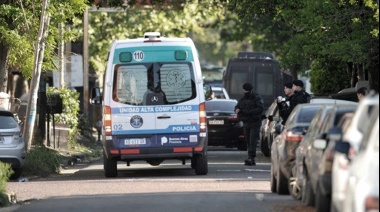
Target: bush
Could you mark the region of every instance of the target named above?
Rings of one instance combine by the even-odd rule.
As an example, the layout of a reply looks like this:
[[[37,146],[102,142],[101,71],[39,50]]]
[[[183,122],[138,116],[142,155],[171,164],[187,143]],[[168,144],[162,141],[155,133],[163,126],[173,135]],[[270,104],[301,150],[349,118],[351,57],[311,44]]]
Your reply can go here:
[[[7,206],[9,203],[8,196],[5,194],[6,190],[6,184],[9,179],[9,177],[13,174],[13,170],[11,169],[11,165],[9,164],[4,163],[0,162],[0,207]]]
[[[23,171],[23,175],[30,176],[37,176],[46,177],[53,173],[59,173],[61,161],[63,160],[62,156],[55,150],[47,148],[43,146],[37,146],[33,147],[27,152],[26,157],[27,158]]]
[[[78,133],[79,113],[80,108],[78,99],[80,95],[77,91],[73,89],[73,90],[66,88],[58,89],[54,87],[49,87],[47,90],[47,94],[59,94],[62,99],[62,104],[63,110],[61,114],[54,114],[54,119],[55,117],[56,122],[66,124],[68,124],[70,128],[69,133],[68,141],[69,147],[75,144],[76,142],[76,134]]]
[[[346,68],[346,64],[337,61],[333,61],[320,59],[313,60],[312,67],[310,73],[310,80],[312,87],[311,89],[316,96],[328,96],[329,94],[336,93],[342,89],[351,87],[350,84],[351,76],[347,72]]]

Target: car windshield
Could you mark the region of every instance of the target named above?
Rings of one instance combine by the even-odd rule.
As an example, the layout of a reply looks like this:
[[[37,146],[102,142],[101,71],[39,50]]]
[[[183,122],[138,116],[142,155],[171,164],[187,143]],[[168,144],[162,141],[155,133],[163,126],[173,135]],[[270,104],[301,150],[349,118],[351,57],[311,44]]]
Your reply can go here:
[[[236,107],[236,102],[232,101],[227,101],[223,102],[219,101],[207,101],[206,104],[206,111],[228,111],[233,112],[234,110],[235,105]]]
[[[17,127],[18,125],[18,124],[14,118],[13,116],[8,115],[8,113],[6,114],[0,112],[0,129],[12,129]]]

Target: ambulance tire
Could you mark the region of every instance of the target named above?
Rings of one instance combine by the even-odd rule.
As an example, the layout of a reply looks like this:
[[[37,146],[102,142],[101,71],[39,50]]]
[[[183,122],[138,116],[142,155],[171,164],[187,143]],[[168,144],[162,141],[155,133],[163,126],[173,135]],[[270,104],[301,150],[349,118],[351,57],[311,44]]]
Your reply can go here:
[[[109,178],[112,177],[117,177],[117,160],[116,160],[113,158],[107,158],[104,154],[103,159],[104,165],[105,177]]]
[[[191,158],[191,168],[194,169],[195,169],[196,165],[195,164],[195,158],[193,158],[195,157]]]
[[[196,175],[207,175],[208,171],[208,166],[207,155],[194,155],[195,163],[195,171]]]

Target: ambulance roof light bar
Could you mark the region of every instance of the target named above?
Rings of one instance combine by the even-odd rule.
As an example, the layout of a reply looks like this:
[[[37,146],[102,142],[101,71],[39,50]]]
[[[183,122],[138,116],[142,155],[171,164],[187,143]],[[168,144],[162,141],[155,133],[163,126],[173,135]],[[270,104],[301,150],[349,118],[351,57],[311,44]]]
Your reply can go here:
[[[144,38],[155,39],[156,38],[160,38],[161,37],[160,32],[148,32],[144,33]]]

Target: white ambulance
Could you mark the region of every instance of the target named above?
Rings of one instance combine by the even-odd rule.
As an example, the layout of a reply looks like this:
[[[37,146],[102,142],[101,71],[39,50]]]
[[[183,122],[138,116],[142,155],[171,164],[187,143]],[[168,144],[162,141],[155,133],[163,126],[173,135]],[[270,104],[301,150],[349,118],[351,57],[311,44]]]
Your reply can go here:
[[[204,175],[208,174],[207,151],[207,129],[205,107],[205,96],[198,54],[193,41],[189,38],[162,38],[158,32],[145,33],[144,38],[121,40],[113,42],[109,51],[104,79],[103,95],[98,87],[91,89],[91,104],[101,104],[103,108],[102,138],[104,157],[104,168],[106,177],[117,177],[117,161],[124,161],[129,166],[132,161],[143,160],[153,166],[158,166],[166,159],[179,159],[184,166],[187,160],[191,160],[191,165],[197,175]]]

